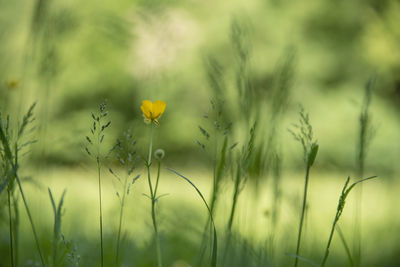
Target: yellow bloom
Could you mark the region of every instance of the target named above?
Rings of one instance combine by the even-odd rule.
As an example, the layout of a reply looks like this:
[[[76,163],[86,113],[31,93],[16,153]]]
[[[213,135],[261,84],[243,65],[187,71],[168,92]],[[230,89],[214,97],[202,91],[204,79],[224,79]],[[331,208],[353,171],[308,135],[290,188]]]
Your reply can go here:
[[[141,109],[143,113],[145,123],[149,123],[153,122],[157,125],[159,124],[158,120],[161,116],[165,110],[166,106],[165,102],[160,100],[154,101],[154,103],[148,100],[143,100],[142,103]]]

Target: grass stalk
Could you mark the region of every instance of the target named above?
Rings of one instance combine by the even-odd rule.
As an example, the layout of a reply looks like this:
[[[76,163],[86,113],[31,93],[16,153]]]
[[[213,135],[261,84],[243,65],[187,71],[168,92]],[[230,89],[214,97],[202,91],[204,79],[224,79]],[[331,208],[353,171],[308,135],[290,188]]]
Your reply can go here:
[[[8,196],[8,203],[9,221],[9,229],[10,247],[10,262],[12,267],[14,267],[14,250],[13,233],[12,220],[11,203],[10,191],[9,189],[7,190]]]
[[[13,172],[13,176],[14,176],[19,188],[23,202],[25,207],[32,230],[34,236],[35,242],[40,258],[42,266],[46,267],[43,255],[40,247],[40,243],[33,220],[24,192],[22,186],[18,172],[18,158],[17,156],[18,146],[19,145],[15,144],[15,153],[14,157],[11,151],[10,145],[2,126],[0,124],[0,139],[3,145],[4,152]],[[22,133],[23,126],[19,132]]]
[[[358,177],[363,177],[365,168],[365,162],[367,151],[368,146],[373,134],[371,130],[371,122],[369,109],[372,97],[372,93],[375,83],[376,78],[374,75],[368,82],[365,87],[364,97],[359,118],[359,133],[358,140],[356,164],[357,172]],[[361,222],[362,214],[362,204],[363,188],[361,184],[358,188],[356,196],[356,208],[354,225],[353,248],[354,258],[354,262],[357,267],[361,266],[361,246],[362,242],[361,238],[362,226]]]
[[[99,154],[97,157],[97,163],[98,181],[98,186],[99,204],[99,219],[100,233],[100,237],[101,255],[101,266],[103,267],[104,265],[104,261],[103,234],[103,225],[102,206],[102,197],[101,178],[101,166],[99,158]]]
[[[306,170],[305,178],[304,191],[303,198],[301,215],[299,224],[299,228],[297,241],[296,250],[296,255],[299,255],[300,251],[301,239],[305,213],[307,200],[308,184],[309,180],[309,176],[310,166],[307,165]],[[294,266],[297,267],[298,263],[298,257],[296,257]]]
[[[19,188],[24,205],[28,216],[29,221],[31,225],[32,230],[34,237],[36,245],[40,258],[42,266],[44,267],[46,266],[43,255],[41,250],[38,236],[36,230],[33,220],[27,201],[21,184],[20,179],[17,173],[15,172],[14,174]]]
[[[234,191],[232,199],[232,203],[230,215],[227,226],[227,229],[230,234],[231,231],[233,222],[237,204],[237,202],[240,190],[241,169],[241,168],[239,164],[238,164],[236,176],[235,178]]]
[[[336,226],[337,223],[343,211],[345,203],[346,198],[350,192],[355,186],[355,185],[360,184],[365,181],[371,179],[376,178],[376,176],[372,176],[372,177],[365,178],[358,181],[354,183],[349,187],[348,187],[350,179],[350,177],[348,177],[343,188],[340,198],[338,203],[337,210],[333,223],[330,234],[329,236],[327,245],[322,262],[321,263],[321,267],[324,267],[328,258],[329,254],[329,251],[331,243]]]
[[[303,148],[303,157],[306,169],[305,174],[305,179],[303,197],[299,228],[296,248],[295,261],[294,266],[297,267],[299,258],[301,259],[300,253],[301,241],[304,219],[306,210],[309,179],[310,170],[316,158],[319,148],[319,146],[316,141],[313,140],[313,133],[312,126],[310,123],[309,114],[305,112],[302,106],[299,113],[300,116],[299,125],[294,124],[294,127],[298,129],[298,133],[289,130],[292,134],[295,139],[300,142]]]
[[[104,124],[103,125],[104,119],[108,114],[108,111],[106,111],[106,102],[99,105],[99,112],[97,116],[93,113],[91,113],[93,120],[93,125],[90,129],[92,136],[94,140],[92,140],[89,136],[85,136],[89,146],[95,146],[96,153],[92,154],[91,150],[87,146],[85,149],[89,156],[94,158],[96,162],[97,167],[98,185],[99,207],[99,224],[100,232],[99,230],[100,240],[100,257],[101,267],[104,267],[104,253],[103,230],[103,224],[102,201],[102,197],[101,174],[101,159],[100,146],[102,143],[105,135],[104,130],[110,126],[111,120]]]
[[[124,192],[122,197],[120,210],[119,223],[117,238],[116,258],[116,266],[120,266],[119,256],[120,254],[120,243],[122,228],[123,214],[125,203],[126,196],[127,192],[127,186],[128,176],[126,176],[123,188],[124,188]]]
[[[13,193],[11,196],[12,199],[12,203],[14,203],[13,230],[14,257],[14,262],[15,266],[19,266],[19,251],[18,246],[19,242],[18,241],[18,237],[19,221],[20,215],[17,203],[18,202],[17,199]]]

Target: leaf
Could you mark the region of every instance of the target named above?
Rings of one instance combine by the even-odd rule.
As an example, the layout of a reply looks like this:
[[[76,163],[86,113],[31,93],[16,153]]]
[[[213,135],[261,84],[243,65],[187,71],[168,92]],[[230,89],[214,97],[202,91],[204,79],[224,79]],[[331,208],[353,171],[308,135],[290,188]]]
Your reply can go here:
[[[186,177],[182,175],[176,171],[170,168],[166,168],[188,182],[197,192],[199,196],[200,196],[208,210],[211,220],[213,227],[214,233],[212,254],[211,263],[211,267],[216,267],[217,263],[217,234],[215,225],[212,214],[211,210],[208,205],[200,190],[195,186],[193,182],[192,182]]]

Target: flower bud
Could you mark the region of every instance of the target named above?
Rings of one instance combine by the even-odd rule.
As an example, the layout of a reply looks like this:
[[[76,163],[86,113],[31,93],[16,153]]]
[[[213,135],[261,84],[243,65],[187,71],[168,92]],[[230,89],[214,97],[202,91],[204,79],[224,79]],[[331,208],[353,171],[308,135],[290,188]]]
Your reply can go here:
[[[162,149],[157,149],[156,151],[155,149],[154,155],[155,159],[160,160],[162,160],[163,159],[165,155],[165,151]]]

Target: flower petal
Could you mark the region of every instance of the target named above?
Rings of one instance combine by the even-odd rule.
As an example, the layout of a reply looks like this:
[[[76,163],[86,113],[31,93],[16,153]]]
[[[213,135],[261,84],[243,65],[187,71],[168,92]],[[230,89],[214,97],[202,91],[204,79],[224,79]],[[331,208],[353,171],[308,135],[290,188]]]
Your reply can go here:
[[[162,115],[165,110],[166,106],[166,103],[164,101],[158,100],[154,102],[153,107],[152,113],[153,115],[153,119],[157,119]]]
[[[152,118],[153,103],[152,102],[148,100],[144,100],[143,102],[142,100],[142,104],[141,109],[145,118],[149,120],[153,119]]]

